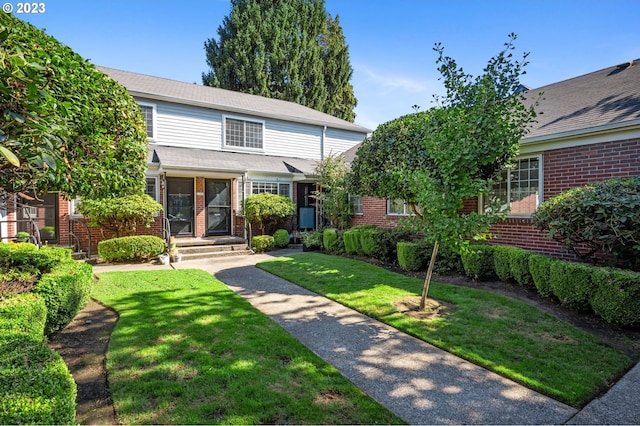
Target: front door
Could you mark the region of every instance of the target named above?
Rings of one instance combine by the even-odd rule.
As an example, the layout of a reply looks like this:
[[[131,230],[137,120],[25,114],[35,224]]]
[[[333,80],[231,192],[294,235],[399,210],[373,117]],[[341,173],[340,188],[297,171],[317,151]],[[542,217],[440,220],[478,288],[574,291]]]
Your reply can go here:
[[[315,229],[315,217],[316,213],[315,206],[315,201],[312,196],[315,189],[315,185],[311,183],[298,183],[297,188],[297,200],[298,222],[298,228],[302,230],[311,230]]]
[[[171,235],[180,236],[193,236],[194,230],[194,180],[190,178],[172,178],[168,177],[166,181],[167,185],[167,215],[170,225],[170,231]]]
[[[206,217],[207,221],[207,235],[231,235],[231,182],[227,180],[205,179],[205,201],[207,213]]]

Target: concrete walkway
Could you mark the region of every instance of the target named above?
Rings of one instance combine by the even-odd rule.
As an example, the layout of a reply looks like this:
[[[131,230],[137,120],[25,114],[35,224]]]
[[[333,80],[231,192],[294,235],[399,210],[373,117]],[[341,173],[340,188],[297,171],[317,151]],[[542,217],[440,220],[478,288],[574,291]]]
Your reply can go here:
[[[346,377],[366,393],[410,424],[636,424],[640,418],[637,389],[640,382],[640,365],[633,370],[603,397],[591,403],[581,412],[423,342],[375,320],[256,268],[255,263],[274,257],[266,254],[189,261],[172,265],[177,269],[196,268],[209,271],[257,308],[272,318],[323,359],[334,366]],[[113,270],[169,269],[173,266],[145,265],[94,266],[95,273]],[[275,255],[290,255],[301,251],[276,251]]]

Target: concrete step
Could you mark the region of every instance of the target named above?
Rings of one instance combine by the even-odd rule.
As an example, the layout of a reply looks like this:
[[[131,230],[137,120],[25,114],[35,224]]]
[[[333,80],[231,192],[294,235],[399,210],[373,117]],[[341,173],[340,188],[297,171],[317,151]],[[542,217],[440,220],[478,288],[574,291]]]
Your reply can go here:
[[[182,261],[194,260],[201,259],[208,259],[224,257],[244,255],[248,255],[252,253],[250,250],[246,249],[246,245],[244,250],[233,250],[217,251],[207,252],[185,253],[182,254]]]
[[[184,255],[201,254],[213,254],[223,252],[229,252],[242,251],[247,249],[247,243],[243,244],[214,245],[188,246],[178,246],[179,252]]]

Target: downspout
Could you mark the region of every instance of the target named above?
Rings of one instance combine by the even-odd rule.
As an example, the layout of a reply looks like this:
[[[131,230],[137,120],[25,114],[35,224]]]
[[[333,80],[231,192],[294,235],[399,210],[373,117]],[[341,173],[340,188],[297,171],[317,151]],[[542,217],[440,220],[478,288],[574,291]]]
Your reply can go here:
[[[324,125],[321,137],[320,146],[320,160],[324,162],[324,156],[325,142],[327,127],[328,126]],[[320,220],[322,216],[323,212],[322,205],[319,205],[320,209],[316,213],[316,224],[315,229],[319,231],[320,224]]]

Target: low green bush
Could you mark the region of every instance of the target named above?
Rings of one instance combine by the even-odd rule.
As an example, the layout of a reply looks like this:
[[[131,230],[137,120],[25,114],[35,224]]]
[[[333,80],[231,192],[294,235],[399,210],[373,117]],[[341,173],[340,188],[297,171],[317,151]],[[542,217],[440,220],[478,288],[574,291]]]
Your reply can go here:
[[[397,242],[397,249],[398,263],[401,268],[406,271],[418,271],[422,269],[425,262],[424,247],[416,242]]]
[[[377,236],[378,242],[371,256],[374,258],[385,262],[397,264],[397,243],[401,241],[411,241],[411,233],[406,230],[394,228],[389,229],[381,228],[377,230]]]
[[[154,236],[143,235],[139,236],[131,236],[115,238],[98,242],[98,253],[99,257],[108,262],[138,261],[147,260],[154,258],[165,251],[165,243],[161,238]]]
[[[71,260],[71,250],[55,247],[43,247],[39,249],[34,245],[30,243],[7,243],[5,244],[0,244],[0,269],[5,271],[14,269],[33,273],[38,275],[49,271],[54,266],[66,260]]]
[[[495,246],[483,245],[469,245],[462,253],[461,258],[465,275],[475,281],[486,279],[494,273],[493,265],[494,265],[493,255]]]
[[[553,290],[550,283],[550,277],[551,273],[550,270],[552,263],[559,261],[540,254],[533,254],[528,258],[529,266],[529,270],[532,277],[533,283],[540,295],[547,297],[553,296]]]
[[[574,309],[585,311],[590,309],[590,305],[589,301],[596,288],[592,281],[592,275],[597,268],[590,265],[565,261],[560,261],[551,263],[550,270],[549,284],[555,297],[565,306]]]
[[[343,237],[345,248],[346,254],[351,255],[356,255],[360,251],[359,248],[360,241],[358,237],[358,230],[348,230],[343,233]]]
[[[359,232],[360,246],[363,255],[370,257],[375,253],[378,248],[378,235],[379,233],[377,229],[372,229],[370,230],[364,230]]]
[[[303,240],[304,242],[303,251],[310,251],[321,250],[323,247],[323,233],[319,231],[310,231],[303,233]]]
[[[511,273],[510,260],[512,247],[504,246],[494,246],[493,253],[493,267],[496,274],[500,281],[506,282],[510,282],[513,278]]]
[[[323,246],[325,250],[329,253],[335,253],[337,248],[338,238],[338,233],[337,229],[333,228],[328,228],[323,231],[322,237],[323,235]]]
[[[47,308],[47,318],[44,333],[48,335],[65,327],[86,304],[89,298],[93,282],[92,266],[88,264],[71,260],[60,264],[41,277],[33,289],[33,293],[38,294],[44,301]]]
[[[595,313],[610,323],[626,327],[640,327],[640,273],[631,271],[611,268],[595,268],[592,280],[597,285],[597,289],[591,297],[590,302],[592,308]]]
[[[259,235],[252,238],[251,242],[253,250],[258,253],[265,252],[270,250],[274,248],[275,243],[274,241],[274,237],[269,235]]]
[[[0,329],[3,334],[12,333],[21,333],[29,335],[35,338],[43,338],[47,315],[47,309],[44,300],[38,295],[31,293],[22,293],[0,299]]]
[[[533,278],[530,271],[529,264],[529,258],[535,253],[530,251],[514,247],[510,249],[509,258],[510,273],[515,282],[524,287],[534,287]]]
[[[281,248],[286,248],[288,245],[290,241],[289,232],[285,229],[277,229],[273,235],[275,248],[276,247]]]
[[[76,424],[75,413],[77,387],[62,357],[47,347],[42,336],[16,332],[5,332],[3,329],[0,333],[0,424]]]

